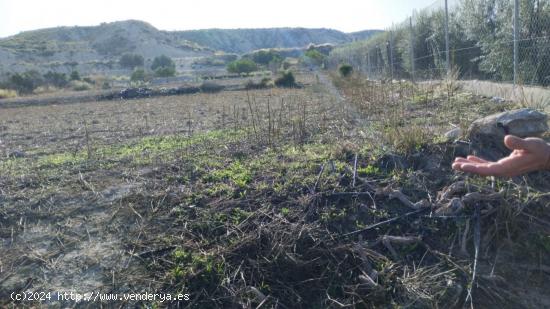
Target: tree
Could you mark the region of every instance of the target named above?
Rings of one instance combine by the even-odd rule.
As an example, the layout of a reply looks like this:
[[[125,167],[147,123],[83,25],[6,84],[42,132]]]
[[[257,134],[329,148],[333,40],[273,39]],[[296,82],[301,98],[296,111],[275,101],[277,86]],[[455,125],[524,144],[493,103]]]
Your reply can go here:
[[[9,84],[10,88],[15,89],[18,93],[23,94],[27,94],[32,93],[34,89],[44,82],[40,74],[36,71],[27,71],[21,74],[17,73],[10,76],[8,84]]]
[[[136,67],[142,67],[144,64],[144,59],[142,55],[136,54],[135,54],[128,53],[124,54],[120,57],[119,62],[120,66],[124,68],[128,68],[132,69]]]
[[[169,57],[164,55],[162,55],[154,58],[151,68],[154,72],[155,71],[159,68],[173,68],[175,72],[175,64],[173,60]]]
[[[175,74],[176,72],[174,67],[160,67],[155,70],[155,75],[159,77],[170,77],[175,76]]]
[[[352,72],[353,71],[353,67],[351,65],[347,64],[342,64],[341,66],[340,64],[339,70],[340,74],[344,77],[348,77]]]
[[[59,88],[65,87],[68,83],[67,77],[65,73],[60,73],[50,71],[43,75],[45,83],[52,85]]]
[[[295,87],[296,85],[294,74],[290,71],[287,71],[282,73],[282,75],[275,80],[274,83],[277,87]]]
[[[313,60],[316,63],[314,64],[321,65],[325,60],[326,56],[320,53],[318,50],[314,49],[310,49],[306,51],[304,55],[309,58]]]
[[[79,74],[78,71],[75,70],[71,72],[70,76],[70,80],[79,80],[81,79]]]
[[[155,75],[159,77],[167,77],[174,76],[176,72],[175,65],[174,61],[169,57],[164,55],[162,55],[154,58],[151,68],[154,72],[155,70]]]
[[[130,78],[132,82],[141,82],[145,81],[145,70],[143,69],[138,69],[134,70]]]
[[[260,51],[253,53],[251,57],[253,61],[259,64],[263,65],[267,65],[271,62],[274,61],[278,62],[282,61],[280,54],[273,50],[260,50]]]
[[[249,73],[255,71],[258,69],[256,63],[251,60],[247,59],[241,59],[229,63],[227,66],[227,71],[231,73]]]

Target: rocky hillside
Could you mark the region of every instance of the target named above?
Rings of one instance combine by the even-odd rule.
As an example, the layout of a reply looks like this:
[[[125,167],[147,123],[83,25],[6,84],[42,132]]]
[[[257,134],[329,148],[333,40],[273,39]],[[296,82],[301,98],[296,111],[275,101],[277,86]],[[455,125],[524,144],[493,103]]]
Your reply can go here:
[[[176,36],[182,39],[192,41],[204,46],[207,46],[216,50],[222,50],[227,52],[242,53],[264,48],[289,48],[306,46],[311,43],[318,44],[328,43],[337,44],[345,43],[350,41],[351,37],[344,33],[336,30],[328,29],[283,28],[268,28],[266,29],[214,29],[198,30],[175,32]]]
[[[318,44],[326,43],[339,44],[346,43],[366,35],[347,34],[336,30],[326,29],[286,28],[256,29],[215,29],[184,31],[162,31],[145,22],[132,20],[118,22],[104,23],[97,26],[81,27],[58,27],[24,32],[10,37],[0,39],[0,73],[14,72],[35,69],[43,71],[52,70],[56,71],[74,68],[91,73],[118,70],[117,61],[122,54],[130,52],[142,55],[148,60],[162,54],[175,58],[188,59],[210,55],[215,51],[222,51],[232,53],[244,53],[263,48],[283,48],[304,47],[311,43]]]

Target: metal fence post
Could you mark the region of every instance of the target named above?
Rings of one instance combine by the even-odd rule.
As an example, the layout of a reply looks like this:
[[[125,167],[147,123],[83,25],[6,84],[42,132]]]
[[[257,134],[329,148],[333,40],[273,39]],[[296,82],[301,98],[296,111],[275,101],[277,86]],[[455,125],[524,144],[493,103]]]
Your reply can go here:
[[[448,0],[445,0],[445,29],[446,57],[446,65],[447,75],[451,74],[450,73],[450,65],[449,36],[449,29],[448,22],[449,24],[448,5]]]
[[[519,0],[515,0],[514,3],[514,23],[513,32],[514,30],[513,37],[513,84],[515,89],[515,87],[518,81],[517,79],[518,77],[518,72],[517,68],[518,60],[518,51],[519,29]]]
[[[412,21],[412,17],[410,17],[410,51],[411,71],[411,76],[413,83],[415,80],[415,71],[414,44],[414,31]]]
[[[394,76],[394,65],[393,60],[394,62],[393,55],[393,31],[390,31],[390,40],[389,44],[390,52],[390,67],[391,79],[393,82]]]

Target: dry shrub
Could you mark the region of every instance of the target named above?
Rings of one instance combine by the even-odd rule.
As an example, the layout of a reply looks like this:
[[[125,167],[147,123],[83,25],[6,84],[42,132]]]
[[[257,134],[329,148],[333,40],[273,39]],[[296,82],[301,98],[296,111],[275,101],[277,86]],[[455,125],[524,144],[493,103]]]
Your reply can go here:
[[[15,90],[7,89],[0,89],[0,99],[4,99],[13,98],[17,97],[17,93]]]

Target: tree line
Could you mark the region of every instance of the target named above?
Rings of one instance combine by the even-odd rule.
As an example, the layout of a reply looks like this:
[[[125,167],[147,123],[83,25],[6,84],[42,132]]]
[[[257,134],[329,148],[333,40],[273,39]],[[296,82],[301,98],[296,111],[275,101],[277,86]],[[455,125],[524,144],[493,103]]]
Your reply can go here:
[[[416,78],[439,78],[446,72],[445,23],[445,12],[443,8],[438,10],[426,10],[416,13],[412,19],[406,21],[390,30],[379,34],[365,41],[354,42],[333,50],[329,62],[334,66],[344,62],[348,63],[374,75],[398,78],[412,78],[414,57],[414,74]],[[513,26],[514,0],[460,0],[456,8],[449,12],[449,29],[450,61],[453,68],[457,69],[461,78],[489,79],[499,81],[513,81]],[[550,85],[550,0],[520,0],[518,69],[520,82],[527,84]]]

